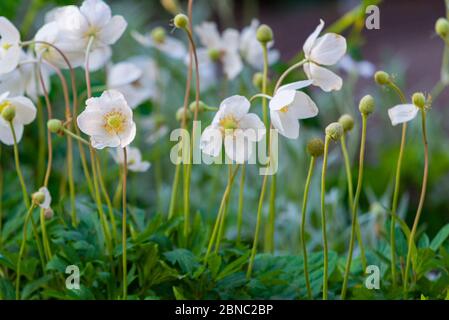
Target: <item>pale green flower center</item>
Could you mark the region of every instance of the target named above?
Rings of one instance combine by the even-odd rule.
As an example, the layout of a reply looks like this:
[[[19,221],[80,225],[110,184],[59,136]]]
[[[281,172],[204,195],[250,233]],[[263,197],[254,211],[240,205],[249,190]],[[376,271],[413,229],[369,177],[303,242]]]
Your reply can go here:
[[[208,52],[208,54],[211,60],[213,61],[217,61],[221,58],[222,54],[222,52],[220,50],[216,49],[209,49]]]
[[[231,116],[227,116],[222,119],[221,119],[219,123],[223,130],[234,130],[238,128],[238,121],[233,117],[235,116],[229,115]]]
[[[289,112],[288,111],[288,106],[283,106],[285,107],[282,107],[279,111],[283,113]]]
[[[111,134],[117,134],[121,133],[125,130],[126,116],[121,113],[117,111],[113,111],[108,113],[104,116],[104,127],[107,132]]]
[[[12,47],[12,44],[6,42],[2,44],[2,48],[5,50],[7,50]]]
[[[4,109],[11,105],[12,104],[8,101],[6,100],[0,103],[0,114],[2,113]]]

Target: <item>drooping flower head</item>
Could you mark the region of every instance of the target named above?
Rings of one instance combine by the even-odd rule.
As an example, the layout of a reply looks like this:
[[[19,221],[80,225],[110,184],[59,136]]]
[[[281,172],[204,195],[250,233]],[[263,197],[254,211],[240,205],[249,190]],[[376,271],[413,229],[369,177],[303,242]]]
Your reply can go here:
[[[306,94],[298,90],[308,86],[313,82],[310,79],[305,81],[299,81],[279,87],[275,94],[269,103],[271,121],[274,127],[284,136],[291,139],[296,139],[299,135],[299,128],[300,128],[298,120],[314,117],[318,114],[318,108],[311,98]]]
[[[109,68],[107,74],[107,87],[110,89],[115,89],[121,92],[132,109],[149,99],[154,99],[158,98],[157,82],[158,78],[158,71],[155,62],[150,58],[143,56],[137,56],[116,64]]]
[[[86,102],[86,109],[78,116],[77,121],[79,127],[82,132],[90,136],[92,146],[98,149],[102,149],[106,147],[119,147],[124,148],[134,140],[136,132],[136,126],[133,120],[133,115],[132,110],[127,103],[124,97],[119,91],[113,90],[108,90],[103,92],[101,96],[88,99]]]
[[[140,151],[137,147],[126,147],[127,153],[127,166],[128,170],[135,172],[144,172],[149,169],[151,164],[147,161],[142,161],[142,156]],[[124,154],[122,149],[116,148],[115,150],[111,150],[111,154],[116,163],[122,165],[124,164]]]
[[[414,103],[408,104],[400,104],[393,107],[388,110],[388,114],[392,124],[394,126],[413,120],[418,114],[421,109],[428,108],[428,102],[423,94],[418,92],[418,93],[413,94],[412,101]]]
[[[19,62],[21,54],[20,39],[20,33],[10,21],[1,15],[0,20],[0,74],[2,74],[10,72],[16,68]]]
[[[31,100],[27,98],[22,96],[10,97],[8,92],[1,94],[0,97],[0,113],[1,115],[6,108],[13,108],[14,115],[11,121],[16,137],[18,143],[21,139],[23,135],[24,126],[30,123],[35,120],[36,114],[36,108]],[[10,124],[3,118],[5,117],[0,117],[0,141],[7,145],[13,145],[14,141],[10,126]]]
[[[252,143],[259,141],[263,138],[266,132],[264,124],[256,114],[252,113],[248,113],[250,106],[250,102],[243,96],[236,95],[223,100],[210,126],[205,129],[201,137],[200,147],[204,153],[215,157],[220,154],[222,146],[224,140],[225,153],[229,158],[237,163],[243,163],[251,156],[252,150]]]
[[[308,78],[313,81],[313,85],[318,86],[323,90],[327,92],[334,90],[340,90],[342,86],[342,79],[337,75],[323,66],[330,66],[335,64],[342,58],[346,51],[346,40],[343,36],[333,33],[327,33],[321,36],[319,36],[324,26],[324,21],[320,19],[320,23],[312,34],[309,35],[303,46],[305,57],[307,61],[303,66],[305,72]]]

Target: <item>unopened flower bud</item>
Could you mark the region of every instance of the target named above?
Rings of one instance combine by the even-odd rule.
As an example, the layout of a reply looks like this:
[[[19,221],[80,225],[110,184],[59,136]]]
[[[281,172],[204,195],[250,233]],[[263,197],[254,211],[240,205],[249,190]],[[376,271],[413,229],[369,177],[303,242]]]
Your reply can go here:
[[[53,133],[59,133],[63,128],[63,124],[61,120],[57,119],[50,119],[49,121],[48,119],[47,126],[48,130]]]
[[[5,121],[10,122],[14,119],[15,115],[15,107],[8,103],[9,104],[6,104],[1,112],[1,115]]]
[[[202,112],[206,109],[207,105],[202,101],[200,100],[198,104],[198,112]],[[197,105],[196,101],[192,101],[189,106],[189,110],[193,113],[195,112]]]
[[[213,61],[215,62],[219,60],[221,56],[221,54],[220,50],[214,49],[209,49],[208,52],[209,58]]]
[[[32,200],[34,204],[38,205],[42,204],[45,200],[45,194],[43,192],[39,191],[38,191],[32,194]]]
[[[419,108],[424,108],[426,103],[426,99],[423,93],[419,92],[417,92],[412,95],[412,103]]]
[[[345,114],[341,116],[338,121],[342,126],[344,130],[344,132],[348,132],[352,130],[354,126],[354,120],[352,116],[348,114]]]
[[[189,21],[188,17],[184,14],[177,14],[174,19],[174,23],[175,27],[176,27],[180,29],[186,29],[188,25]]]
[[[344,132],[343,128],[341,124],[337,122],[333,122],[326,127],[325,132],[328,137],[335,141],[338,141],[344,133]]]
[[[370,114],[374,111],[375,105],[374,98],[370,95],[365,95],[360,101],[359,105],[359,109],[362,115],[368,115]]]
[[[182,107],[178,109],[176,113],[176,120],[179,121],[183,121],[184,115],[184,107]],[[186,120],[190,120],[191,118],[191,113],[189,109],[186,109],[185,116]]]
[[[156,28],[152,30],[151,35],[152,39],[157,43],[162,43],[164,42],[166,37],[166,33],[164,29],[165,28],[160,27],[156,27]]]
[[[260,72],[258,72],[253,75],[252,82],[255,87],[260,90],[262,90],[263,80],[264,77],[262,73]]]
[[[435,25],[435,29],[436,33],[442,38],[445,39],[448,37],[449,33],[449,21],[445,18],[440,18],[436,21]]]
[[[53,218],[54,214],[53,210],[50,208],[46,208],[44,211],[44,216],[46,220],[51,220]]]
[[[323,155],[324,151],[324,142],[319,138],[312,138],[307,144],[307,150],[309,154],[313,157],[319,157]]]
[[[263,24],[259,26],[256,33],[256,37],[258,41],[265,44],[273,40],[273,34],[272,30],[268,25],[264,24]]]
[[[384,71],[377,71],[374,76],[375,82],[380,85],[385,85],[390,82],[390,78],[389,74]]]

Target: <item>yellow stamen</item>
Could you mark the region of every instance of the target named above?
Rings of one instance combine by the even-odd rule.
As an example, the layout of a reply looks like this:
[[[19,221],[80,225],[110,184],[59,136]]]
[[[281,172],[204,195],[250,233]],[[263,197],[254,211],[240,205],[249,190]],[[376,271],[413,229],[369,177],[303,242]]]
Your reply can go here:
[[[280,112],[284,113],[288,112],[288,106],[285,106],[279,110]]]
[[[117,111],[111,111],[104,116],[104,127],[107,132],[111,134],[118,134],[124,131],[126,126],[126,117],[121,112]]]
[[[0,105],[0,115],[2,111],[7,107],[11,105],[10,101],[4,100],[6,101],[1,102]]]
[[[227,116],[220,120],[219,124],[223,130],[234,130],[238,128],[238,121],[231,115],[229,116]]]
[[[3,42],[2,48],[5,50],[7,50],[12,47],[12,44],[5,42],[4,44]]]

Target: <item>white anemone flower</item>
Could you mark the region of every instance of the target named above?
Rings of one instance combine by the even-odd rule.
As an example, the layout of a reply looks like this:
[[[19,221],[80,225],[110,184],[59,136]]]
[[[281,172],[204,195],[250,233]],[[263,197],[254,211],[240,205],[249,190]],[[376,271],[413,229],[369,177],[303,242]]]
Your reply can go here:
[[[212,22],[204,22],[194,28],[204,48],[199,48],[198,53],[203,59],[207,59],[211,63],[220,62],[223,68],[224,73],[230,81],[240,74],[243,68],[243,64],[239,52],[239,42],[240,36],[238,31],[234,29],[226,29],[221,36],[219,33],[216,24]]]
[[[327,92],[334,90],[340,90],[343,83],[342,79],[337,75],[323,66],[330,66],[336,64],[344,55],[346,51],[346,40],[343,36],[333,33],[327,33],[319,37],[319,35],[324,27],[324,21],[320,19],[320,23],[312,34],[309,35],[303,46],[305,57],[307,61],[303,66],[305,72],[308,78],[313,81],[313,85],[318,86],[323,90]]]
[[[291,139],[298,139],[300,126],[298,120],[314,117],[318,114],[319,110],[313,100],[306,94],[298,90],[312,84],[312,80],[307,80],[305,81],[300,81],[282,86],[275,92],[269,103],[271,121],[274,127],[284,136]]]
[[[399,104],[389,109],[388,112],[389,117],[393,126],[403,123],[408,122],[412,120],[416,117],[420,110],[416,105],[412,104]]]
[[[135,108],[147,100],[152,98],[154,99],[158,97],[157,83],[158,71],[155,62],[150,58],[143,56],[138,56],[116,64],[109,68],[107,74],[107,87],[110,89],[115,89],[121,92],[124,96],[131,108]]]
[[[21,96],[9,97],[9,91],[0,95],[0,114],[6,107],[10,106],[14,107],[15,111],[15,115],[12,121],[12,124],[16,135],[17,143],[19,143],[23,135],[24,126],[33,122],[36,116],[36,108],[31,100],[25,97]],[[10,124],[2,117],[0,117],[0,141],[7,145],[13,145],[14,141],[10,126]]]
[[[79,8],[74,5],[62,7],[54,12],[53,17],[58,25],[59,32],[65,41],[70,41],[74,44],[81,44],[85,51],[90,41],[92,42],[89,58],[89,67],[92,71],[97,70],[107,62],[112,54],[110,46],[119,40],[127,26],[125,19],[120,15],[116,15],[112,16],[110,7],[106,3],[101,0],[85,0]]]
[[[261,140],[264,136],[266,132],[264,124],[256,114],[248,112],[250,108],[250,103],[247,98],[238,95],[234,95],[223,100],[210,126],[205,129],[201,136],[200,147],[203,153],[215,157],[220,154],[224,139],[224,146],[227,157],[237,163],[243,163],[251,156],[253,143]]]
[[[355,74],[360,76],[364,78],[371,78],[374,74],[376,69],[374,64],[368,61],[356,61],[349,56],[350,55],[346,55],[338,62],[338,67],[342,69],[348,73],[349,74]]]
[[[12,23],[5,17],[1,16],[0,19],[0,74],[2,74],[10,72],[16,68],[19,62],[21,53],[20,40],[20,33]]]
[[[253,19],[250,25],[244,28],[241,33],[240,38],[240,42],[239,49],[240,53],[246,62],[254,68],[258,70],[263,70],[263,50],[261,45],[256,36],[257,30],[260,24],[260,23],[257,19]],[[279,60],[280,54],[278,50],[271,49],[275,42],[272,41],[267,44],[268,50],[268,61],[270,65],[275,63]]]
[[[90,136],[92,146],[97,149],[102,149],[106,147],[119,147],[123,148],[130,144],[134,139],[136,134],[136,126],[133,120],[133,114],[132,110],[128,105],[124,97],[119,91],[113,90],[108,90],[103,92],[101,96],[91,98],[86,101],[86,109],[78,116],[77,121],[79,127],[82,132]]]
[[[139,149],[135,147],[128,146],[126,147],[127,153],[127,166],[128,170],[135,172],[144,172],[149,169],[151,164],[147,161],[142,161],[142,157],[141,153]],[[115,162],[120,165],[124,165],[124,154],[122,149],[116,148],[115,150],[111,150],[111,154]]]
[[[50,209],[52,198],[48,189],[49,188],[44,187],[40,187],[42,188],[39,188],[38,192],[40,192],[44,194],[44,201],[40,204],[39,205],[40,208],[45,209]]]
[[[167,35],[160,39],[154,39],[151,33],[145,35],[133,30],[131,33],[132,37],[140,44],[145,47],[152,47],[162,52],[171,58],[181,60],[186,56],[187,52],[186,48],[183,42],[174,37]]]

